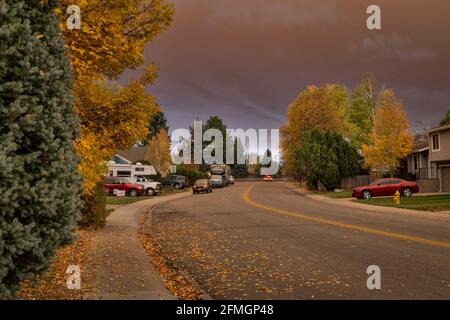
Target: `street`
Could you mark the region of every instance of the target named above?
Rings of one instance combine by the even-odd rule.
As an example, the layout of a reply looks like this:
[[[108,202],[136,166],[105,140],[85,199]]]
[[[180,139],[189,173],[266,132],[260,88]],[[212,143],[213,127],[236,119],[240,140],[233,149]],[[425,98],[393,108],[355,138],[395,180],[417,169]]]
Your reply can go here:
[[[206,293],[215,299],[450,299],[450,219],[435,219],[432,213],[425,215],[396,214],[372,211],[335,205],[309,198],[290,189],[284,183],[242,182],[224,189],[215,189],[212,194],[202,194],[176,200],[163,204],[153,212],[151,229],[154,240],[159,244],[168,265],[188,273]],[[377,265],[381,270],[381,290],[371,290],[367,288],[367,267]]]

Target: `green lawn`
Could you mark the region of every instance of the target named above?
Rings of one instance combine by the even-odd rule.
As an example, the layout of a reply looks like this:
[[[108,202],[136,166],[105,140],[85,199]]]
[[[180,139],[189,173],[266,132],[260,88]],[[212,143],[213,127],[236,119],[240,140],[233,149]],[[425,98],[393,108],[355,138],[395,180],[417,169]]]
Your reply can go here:
[[[450,195],[435,195],[433,196],[414,196],[410,198],[401,198],[401,204],[397,206],[394,202],[393,197],[385,198],[374,198],[370,200],[354,200],[355,202],[372,205],[391,207],[396,207],[410,209],[425,211],[450,211]]]
[[[154,198],[152,197],[145,196],[135,197],[131,197],[127,196],[123,197],[109,196],[107,198],[107,204],[110,205],[128,205],[136,202],[145,200],[150,199]]]
[[[350,190],[344,190],[340,192],[332,192],[334,191],[328,192],[320,192],[319,194],[327,196],[327,197],[339,199],[346,198],[352,198],[352,191]]]

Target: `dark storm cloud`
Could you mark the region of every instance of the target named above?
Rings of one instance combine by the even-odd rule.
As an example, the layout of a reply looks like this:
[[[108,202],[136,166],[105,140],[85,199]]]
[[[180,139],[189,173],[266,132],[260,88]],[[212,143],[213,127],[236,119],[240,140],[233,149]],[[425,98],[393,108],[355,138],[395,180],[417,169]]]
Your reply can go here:
[[[205,120],[211,115],[220,115],[231,128],[278,128],[284,123],[288,105],[307,85],[339,82],[352,88],[366,71],[374,73],[379,83],[395,89],[399,98],[403,100],[410,119],[429,124],[437,121],[450,105],[450,43],[447,38],[450,31],[450,2],[446,0],[415,1],[405,0],[366,1],[362,0],[307,0],[281,0],[273,1],[251,0],[175,0],[176,14],[173,25],[153,43],[147,47],[146,58],[148,62],[155,62],[161,69],[157,84],[148,90],[156,96],[166,111],[172,128],[188,127],[197,116]],[[382,7],[382,31],[369,31],[366,27],[366,7],[375,3]]]

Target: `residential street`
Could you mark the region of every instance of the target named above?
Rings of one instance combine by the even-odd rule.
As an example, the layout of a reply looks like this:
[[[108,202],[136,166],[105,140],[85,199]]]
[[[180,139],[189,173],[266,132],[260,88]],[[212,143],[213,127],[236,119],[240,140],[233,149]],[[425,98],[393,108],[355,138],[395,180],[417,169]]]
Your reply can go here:
[[[202,194],[176,200],[162,205],[152,214],[152,233],[167,259],[168,264],[186,271],[213,299],[450,299],[450,216],[428,214],[396,214],[381,208],[377,211],[348,207],[309,198],[294,191],[282,183],[255,183],[240,183],[224,189],[215,189],[212,194]],[[371,265],[378,265],[381,269],[381,290],[368,290],[366,268]]]

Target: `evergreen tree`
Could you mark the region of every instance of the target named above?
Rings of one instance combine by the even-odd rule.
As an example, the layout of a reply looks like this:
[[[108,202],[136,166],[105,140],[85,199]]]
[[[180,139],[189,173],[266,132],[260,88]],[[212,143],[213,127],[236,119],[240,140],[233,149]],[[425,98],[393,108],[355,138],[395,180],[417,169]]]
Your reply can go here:
[[[357,175],[360,169],[359,158],[358,154],[342,136],[336,132],[330,131],[325,132],[317,129],[315,129],[306,133],[302,141],[295,152],[295,162],[296,174],[307,177],[309,187],[315,189],[319,180],[323,183],[327,189],[333,189],[339,187],[342,178]]]
[[[72,90],[72,74],[70,65],[65,53],[65,46],[60,35],[59,22],[53,13],[57,1],[26,0],[0,1],[0,222],[0,295],[12,296],[19,288],[22,281],[26,279],[32,279],[47,270],[58,246],[72,241],[81,206],[80,195],[82,191],[82,181],[77,172],[79,162],[75,150],[74,141],[77,137],[78,120],[73,107]]]
[[[157,136],[159,132],[163,129],[165,129],[168,134],[169,130],[169,129],[166,117],[164,112],[163,111],[159,111],[151,116],[148,127],[149,131],[149,134],[147,138],[146,144],[152,139]]]
[[[446,114],[442,120],[441,119],[440,125],[445,125],[450,124],[450,108],[449,108]]]
[[[234,144],[234,164],[231,164],[230,167],[232,176],[236,178],[247,178],[249,174],[248,171],[248,165],[245,160],[245,152],[244,147],[240,139],[236,138],[235,137]],[[238,161],[239,157],[240,158],[244,159],[244,163],[239,164]]]

